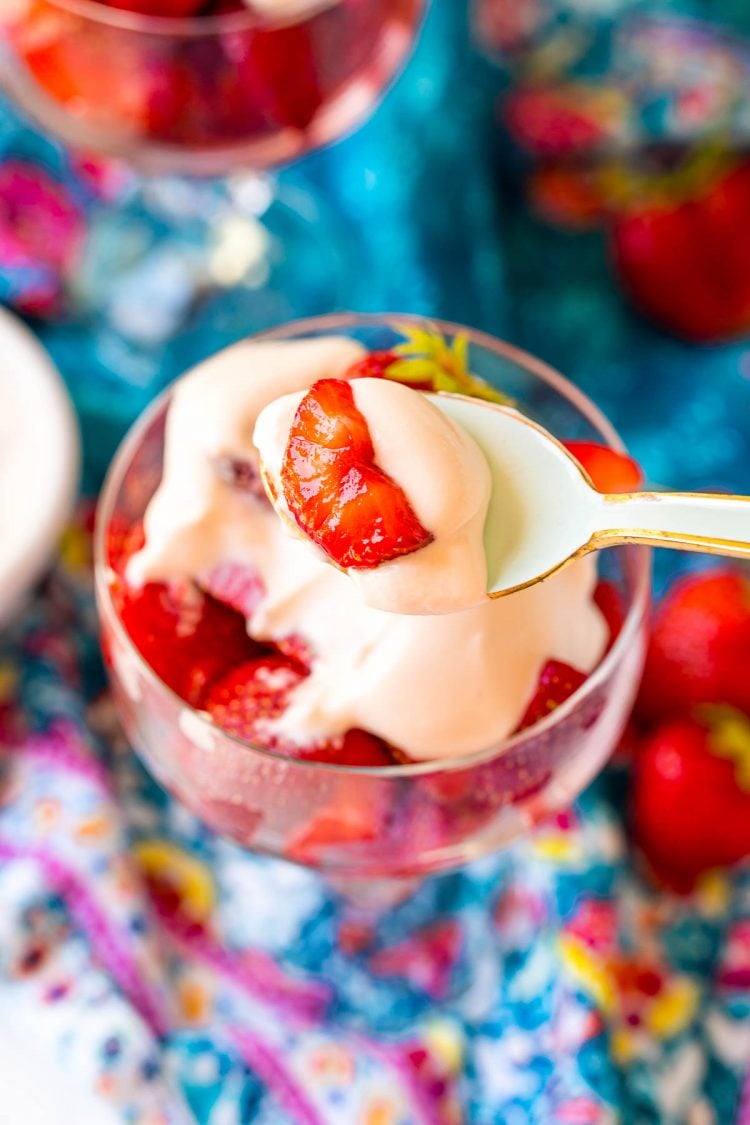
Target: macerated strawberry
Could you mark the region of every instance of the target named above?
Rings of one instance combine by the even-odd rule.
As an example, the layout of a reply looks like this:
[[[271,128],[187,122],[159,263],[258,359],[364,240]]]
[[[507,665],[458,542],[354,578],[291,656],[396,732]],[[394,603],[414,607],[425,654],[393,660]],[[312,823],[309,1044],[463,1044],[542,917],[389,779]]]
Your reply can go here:
[[[304,761],[316,761],[355,767],[374,767],[392,764],[392,760],[383,741],[367,732],[355,729],[311,745],[301,745],[280,737],[273,727],[273,721],[281,716],[288,705],[291,693],[306,677],[307,671],[297,662],[277,654],[270,654],[236,667],[214,685],[207,698],[205,706],[215,723],[228,733],[265,749]]]
[[[657,719],[686,714],[699,703],[726,703],[750,713],[750,584],[741,571],[722,567],[679,580],[662,601],[655,613],[638,703],[638,713],[644,718]]]
[[[365,419],[356,407],[350,383],[342,380],[325,379],[316,383],[304,397],[297,410],[284,457],[281,474],[282,486],[287,504],[299,527],[341,567],[367,569],[415,551],[431,542],[433,536],[421,526],[402,489],[374,463],[375,454]]]
[[[150,583],[139,589],[125,589],[120,612],[122,623],[134,644],[159,678],[181,697],[194,706],[202,706],[206,691],[215,680],[226,673],[229,668],[257,657],[265,649],[247,635],[244,619],[238,614],[202,593],[190,583],[181,582],[168,584]]]
[[[305,678],[305,673],[295,664],[279,655],[269,655],[262,658],[240,664],[215,684],[206,701],[205,707],[217,725],[228,733],[266,748],[276,748],[277,739],[268,729],[269,721],[278,718],[286,708],[291,691]]]
[[[568,451],[575,457],[587,472],[597,490],[607,494],[636,491],[643,484],[643,475],[639,465],[628,455],[618,452],[603,444],[587,441],[567,441],[563,443]]]
[[[586,680],[585,674],[561,661],[549,660],[544,666],[540,674],[536,690],[526,709],[517,729],[519,732],[542,720],[573,694]]]

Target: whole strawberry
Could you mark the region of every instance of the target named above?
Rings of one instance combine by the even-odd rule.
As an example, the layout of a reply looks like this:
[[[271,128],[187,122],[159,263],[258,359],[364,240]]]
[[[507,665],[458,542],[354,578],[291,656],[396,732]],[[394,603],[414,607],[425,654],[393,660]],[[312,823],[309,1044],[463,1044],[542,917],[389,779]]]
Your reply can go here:
[[[680,197],[677,184],[670,192],[669,186],[651,202],[630,207],[614,219],[611,235],[613,261],[621,281],[633,302],[643,313],[671,332],[693,341],[708,342],[735,338],[750,331],[750,240],[747,236],[747,225],[750,214],[750,161],[728,169],[722,168],[689,187],[685,184]]]
[[[690,891],[700,873],[711,868],[731,865],[750,855],[750,721],[742,714],[728,707],[706,707],[699,718],[681,718],[660,725],[645,739],[635,758],[631,804],[633,836],[653,872],[668,885],[681,892]]]
[[[750,583],[736,570],[719,568],[678,581],[656,610],[638,703],[638,713],[641,718],[655,720],[686,714],[697,704],[720,703],[731,705],[750,714]]]

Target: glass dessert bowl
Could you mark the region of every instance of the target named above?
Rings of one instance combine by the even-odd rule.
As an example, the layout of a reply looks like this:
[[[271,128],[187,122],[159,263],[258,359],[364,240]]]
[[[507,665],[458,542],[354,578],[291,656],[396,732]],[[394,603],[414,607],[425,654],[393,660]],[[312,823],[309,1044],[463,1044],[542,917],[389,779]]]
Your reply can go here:
[[[104,652],[119,710],[130,741],[159,781],[211,828],[256,851],[316,867],[332,876],[359,879],[414,877],[452,867],[503,847],[570,802],[597,772],[620,737],[636,689],[643,657],[650,570],[649,553],[641,548],[616,549],[599,559],[598,586],[592,559],[582,587],[543,585],[548,602],[520,601],[530,590],[499,600],[499,616],[483,624],[485,640],[503,619],[515,630],[505,640],[506,676],[498,675],[498,699],[526,659],[531,636],[560,625],[521,696],[508,700],[513,717],[492,741],[454,753],[444,731],[474,709],[491,711],[493,680],[483,670],[480,693],[472,692],[473,631],[468,629],[463,649],[423,650],[425,666],[441,688],[425,683],[419,667],[393,666],[386,672],[416,686],[414,708],[428,711],[436,748],[419,738],[404,751],[389,736],[393,714],[374,718],[311,748],[292,747],[267,733],[300,684],[311,684],[316,666],[309,636],[248,637],[246,627],[258,599],[257,576],[220,566],[198,591],[182,574],[169,589],[148,576],[133,599],[125,565],[142,547],[142,518],[163,478],[174,483],[178,462],[165,459],[165,428],[175,389],[168,390],[135,425],[114,461],[101,498],[96,533],[96,583]],[[542,363],[490,337],[447,324],[429,326],[411,317],[337,315],[286,325],[256,341],[356,341],[368,351],[356,362],[362,376],[379,376],[400,347],[403,376],[413,387],[439,369],[443,389],[472,393],[494,387],[562,440],[580,442],[581,457],[604,458],[623,448],[611,426],[579,391]],[[235,503],[276,519],[249,464],[225,459],[210,468]],[[603,637],[586,674],[560,661],[561,637],[578,632],[582,614]],[[175,623],[175,634],[164,643],[158,631],[165,611]],[[399,616],[409,630],[443,627],[414,624],[427,619]],[[189,551],[186,540],[174,556],[178,571]],[[175,508],[167,488],[161,499],[162,514]],[[147,545],[157,523],[154,506],[147,521]],[[557,606],[560,622],[543,620]],[[179,428],[174,413],[170,441]],[[238,734],[256,731],[255,742]],[[337,584],[351,580],[336,572]]]
[[[421,0],[266,0],[250,7],[234,0],[164,0],[140,7],[136,0],[30,0],[0,13],[0,32],[5,38],[5,83],[16,101],[44,126],[70,143],[103,155],[123,157],[143,171],[217,175],[239,168],[260,170],[286,162],[342,135],[364,116],[402,62],[412,43],[421,9]]]

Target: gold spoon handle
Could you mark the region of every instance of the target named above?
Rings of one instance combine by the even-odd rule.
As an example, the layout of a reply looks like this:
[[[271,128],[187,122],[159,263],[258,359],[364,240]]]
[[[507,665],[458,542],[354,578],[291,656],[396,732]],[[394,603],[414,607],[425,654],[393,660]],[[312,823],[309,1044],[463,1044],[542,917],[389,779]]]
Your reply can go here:
[[[655,492],[605,496],[590,545],[594,549],[628,543],[634,543],[741,558],[750,558],[750,497],[716,494]]]

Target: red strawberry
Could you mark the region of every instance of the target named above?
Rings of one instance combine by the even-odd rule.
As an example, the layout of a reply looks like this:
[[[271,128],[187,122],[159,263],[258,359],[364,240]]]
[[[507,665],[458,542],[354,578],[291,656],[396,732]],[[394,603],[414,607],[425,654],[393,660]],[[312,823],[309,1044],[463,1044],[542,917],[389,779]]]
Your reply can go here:
[[[728,339],[750,332],[750,240],[746,237],[750,202],[750,161],[718,175],[689,199],[665,200],[627,212],[616,219],[611,234],[614,265],[625,288],[636,307],[666,329],[690,340],[704,342]]]
[[[630,492],[636,490],[642,485],[643,476],[639,465],[628,455],[618,452],[602,444],[588,441],[566,441],[564,446],[579,462],[588,474],[597,490],[604,493]]]
[[[241,616],[185,583],[162,584],[150,583],[141,589],[125,591],[121,614],[122,622],[132,641],[157,675],[174,691],[192,705],[200,706],[211,683],[233,666],[256,657],[264,649],[248,637],[244,620]]]
[[[364,378],[383,378],[388,368],[400,359],[395,352],[388,350],[370,352],[350,366],[346,374],[347,379]]]
[[[267,749],[306,761],[319,761],[355,767],[390,765],[392,761],[382,740],[364,731],[352,730],[341,736],[307,747],[283,741],[269,728],[269,722],[283,714],[293,690],[307,675],[306,670],[296,663],[279,655],[267,655],[236,667],[212,687],[205,704],[215,723],[230,734]]]
[[[632,794],[632,818],[634,837],[656,874],[678,891],[690,890],[699,874],[709,868],[733,864],[750,854],[750,724],[745,716],[728,708],[718,707],[703,721],[680,719],[660,725],[645,741],[636,755]]]
[[[298,407],[283,461],[281,476],[285,499],[299,527],[340,566],[346,568],[369,568],[412,552],[429,543],[433,537],[419,523],[402,489],[375,465],[373,447],[365,420],[356,407],[350,382],[327,379],[315,383]]]
[[[608,580],[600,579],[594,591],[593,599],[603,616],[607,625],[609,633],[608,650],[612,645],[620,633],[625,617],[625,612],[622,594],[616,585]]]
[[[518,731],[523,730],[542,720],[573,694],[586,680],[585,674],[562,662],[550,659],[542,668],[535,693],[527,707],[517,729]]]
[[[276,739],[267,730],[268,721],[278,718],[286,708],[291,691],[305,678],[305,672],[297,665],[279,655],[271,655],[238,665],[215,684],[206,701],[205,707],[217,725],[232,735],[268,748],[275,747]]]
[[[686,713],[695,705],[701,703],[726,703],[750,713],[750,585],[739,572],[722,568],[684,578],[676,583],[657,609],[650,640],[638,705],[639,713],[648,718],[661,718]]]

